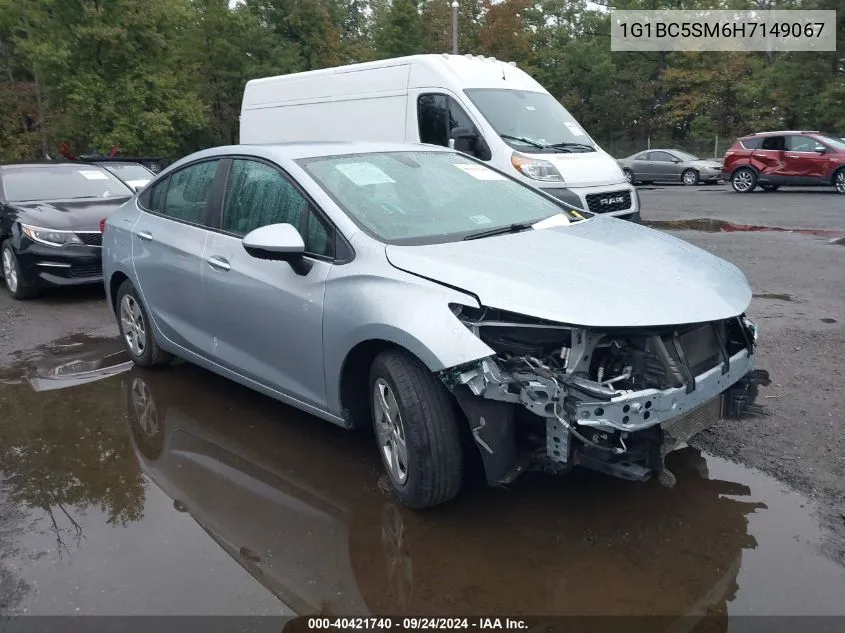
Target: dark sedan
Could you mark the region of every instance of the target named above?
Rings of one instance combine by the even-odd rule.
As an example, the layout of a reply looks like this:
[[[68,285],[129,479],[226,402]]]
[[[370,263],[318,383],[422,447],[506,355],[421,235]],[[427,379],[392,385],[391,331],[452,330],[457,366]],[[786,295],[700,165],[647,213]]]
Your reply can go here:
[[[43,287],[102,283],[101,222],[134,194],[131,188],[108,171],[97,165],[74,162],[37,163],[0,165],[0,267],[9,292],[16,300],[34,297]]]

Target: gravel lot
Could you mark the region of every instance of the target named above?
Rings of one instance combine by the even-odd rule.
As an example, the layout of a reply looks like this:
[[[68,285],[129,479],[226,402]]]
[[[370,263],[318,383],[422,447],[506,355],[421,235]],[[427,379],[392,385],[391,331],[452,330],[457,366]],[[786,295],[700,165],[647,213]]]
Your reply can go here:
[[[741,481],[745,471],[729,462],[763,471],[807,495],[818,506],[825,532],[821,542],[827,556],[845,563],[845,447],[843,377],[845,345],[845,246],[833,242],[839,230],[845,236],[845,197],[825,191],[736,194],[724,185],[698,186],[650,186],[641,188],[644,222],[711,219],[746,225],[829,231],[820,235],[782,231],[715,232],[673,229],[671,233],[735,263],[747,274],[755,293],[749,314],[760,326],[761,343],[758,366],[769,370],[774,383],[761,391],[761,400],[770,414],[721,425],[696,440],[695,446],[728,461],[714,464],[733,481]],[[117,332],[114,318],[105,305],[101,288],[53,292],[34,301],[15,302],[0,290],[0,368],[24,361],[36,347],[73,335],[113,338]],[[770,538],[764,557],[751,562],[755,583],[744,583],[745,591],[760,594],[751,611],[762,604],[791,599],[797,610],[812,606],[811,593],[835,587],[814,571],[806,593],[774,598],[760,579],[791,571],[792,559],[785,555],[767,571],[765,561],[788,549],[790,539],[813,540],[806,534],[813,529],[789,526],[779,540]],[[542,484],[538,492],[530,485],[513,492],[512,503],[527,495],[535,500],[537,531],[549,511],[540,498],[557,484]],[[5,603],[12,604],[25,592],[0,563],[0,617]],[[16,506],[4,502],[4,490],[0,484],[0,554],[4,554],[4,530],[21,521]],[[209,389],[234,394],[232,407],[270,407],[266,402],[211,380]],[[215,550],[205,549],[184,557],[203,575],[203,559],[223,567]],[[621,504],[628,494],[619,484],[604,483],[602,487]],[[434,520],[421,519],[420,532],[436,534],[445,528]],[[483,535],[468,520],[465,532],[455,532],[455,540]],[[484,496],[466,502],[493,517]],[[125,584],[125,605],[135,605],[131,584]],[[93,531],[89,544],[92,560],[100,560]],[[625,554],[612,560],[624,560],[630,555],[624,547],[627,531],[617,536]],[[210,594],[194,591],[195,604],[206,604]],[[637,534],[659,536],[646,521]],[[205,547],[191,532],[181,543]],[[777,522],[777,505],[792,501],[772,501],[770,520]],[[729,533],[714,524],[714,532],[723,543]],[[154,611],[164,598],[149,598],[146,605]],[[589,548],[583,554],[585,562],[601,553]],[[229,580],[220,580],[219,596],[226,595]],[[800,517],[802,503],[784,516]],[[658,546],[642,535],[642,549]],[[631,588],[624,573],[619,578],[619,587]],[[655,507],[664,507],[664,497],[655,497]],[[71,411],[84,410],[85,404],[77,401]],[[826,572],[833,578],[842,571],[837,567]],[[760,535],[780,527],[757,528]],[[678,543],[680,553],[695,546]],[[170,556],[166,549],[159,552],[164,562]],[[597,500],[588,494],[585,507]],[[487,558],[482,556],[474,564],[482,566]],[[534,543],[540,534],[525,535]],[[78,597],[81,605],[96,603]],[[612,533],[612,525],[597,530]],[[84,392],[66,398],[85,398]],[[838,601],[832,598],[826,603],[835,607]],[[675,569],[678,579],[687,572]],[[749,486],[757,481],[749,474]],[[770,490],[772,500],[780,493]],[[491,569],[492,578],[501,572]],[[248,583],[238,575],[237,582]]]

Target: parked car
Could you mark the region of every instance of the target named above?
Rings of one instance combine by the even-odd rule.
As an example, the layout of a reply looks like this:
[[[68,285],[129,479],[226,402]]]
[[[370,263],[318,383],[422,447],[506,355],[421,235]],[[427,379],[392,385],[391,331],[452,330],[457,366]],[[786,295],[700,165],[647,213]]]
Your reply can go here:
[[[77,162],[52,162],[0,165],[0,260],[7,290],[16,299],[34,298],[42,287],[102,283],[101,251],[101,222],[135,193],[127,185],[108,171],[96,165]]]
[[[671,149],[654,149],[640,152],[619,160],[627,181],[631,183],[639,182],[643,183],[660,182],[681,182],[687,185],[695,185],[701,182],[710,183],[718,181],[722,178],[722,161],[713,159],[702,159],[683,151]]]
[[[419,142],[452,147],[476,157],[579,208],[639,221],[640,209],[637,191],[627,183],[616,161],[596,143],[563,105],[528,73],[510,63],[483,56],[432,54],[408,56],[250,80],[245,86],[240,119],[240,143],[261,144],[294,141],[364,141]]]
[[[687,243],[644,226],[601,215],[584,215],[552,196],[462,153],[427,145],[318,143],[213,148],[178,160],[107,220],[103,237],[105,288],[129,357],[141,367],[166,364],[175,355],[348,429],[372,424],[394,493],[408,506],[425,508],[455,497],[463,477],[462,436],[478,447],[490,484],[507,483],[528,468],[566,472],[576,464],[642,482],[654,474],[671,484],[662,456],[726,414],[740,413],[768,377],[754,369],[756,327],[745,315],[752,293],[746,278],[735,266]]]
[[[155,175],[155,173],[140,163],[128,161],[95,161],[94,163],[104,168],[120,179],[135,191],[138,191],[151,181]]]
[[[735,192],[750,193],[758,186],[764,191],[775,191],[782,186],[833,186],[838,193],[845,194],[845,140],[818,132],[806,131],[782,131],[751,134],[737,139],[726,153],[724,160],[724,175],[731,183]]]

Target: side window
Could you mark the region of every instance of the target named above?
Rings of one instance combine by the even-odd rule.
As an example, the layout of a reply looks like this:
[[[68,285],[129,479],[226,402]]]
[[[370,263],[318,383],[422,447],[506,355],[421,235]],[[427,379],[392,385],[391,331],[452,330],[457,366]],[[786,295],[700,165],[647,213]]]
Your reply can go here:
[[[751,138],[745,139],[741,141],[742,146],[746,149],[752,149],[750,150],[760,149],[763,139],[758,137],[759,138]]]
[[[674,158],[672,155],[666,152],[658,151],[654,151],[650,153],[650,160],[654,161],[665,162],[672,162]]]
[[[223,230],[240,235],[244,235],[257,228],[278,223],[290,223],[302,232],[304,219],[308,206],[308,202],[291,183],[276,169],[268,165],[257,161],[245,159],[233,159],[226,192],[223,214]]]
[[[150,196],[150,206],[151,210],[160,213],[164,213],[165,205],[165,198],[170,180],[169,176],[156,186],[153,190]]]
[[[457,127],[465,127],[474,130],[476,129],[474,124],[459,102],[452,98],[447,98],[449,113],[449,127],[446,133],[451,133],[451,130]]]
[[[649,152],[642,152],[634,157],[634,160],[639,160],[643,161],[648,160],[648,158]]]
[[[330,257],[334,255],[333,234],[320,217],[315,213],[312,212],[308,214],[306,234],[305,238],[306,252],[311,254]]]
[[[770,136],[763,139],[760,149],[765,150],[781,151],[785,149],[785,138],[782,136]]]
[[[419,96],[417,105],[420,142],[444,146],[448,146],[448,130],[450,117],[450,112],[447,97],[441,94],[425,94]]]
[[[186,167],[172,174],[168,179],[169,184],[163,196],[164,200],[163,213],[174,218],[198,224],[205,224],[207,205],[219,160],[209,160]],[[153,201],[153,210],[158,208]]]
[[[818,143],[812,138],[804,136],[795,135],[787,137],[786,142],[786,149],[791,151],[800,152],[813,152],[815,147]]]

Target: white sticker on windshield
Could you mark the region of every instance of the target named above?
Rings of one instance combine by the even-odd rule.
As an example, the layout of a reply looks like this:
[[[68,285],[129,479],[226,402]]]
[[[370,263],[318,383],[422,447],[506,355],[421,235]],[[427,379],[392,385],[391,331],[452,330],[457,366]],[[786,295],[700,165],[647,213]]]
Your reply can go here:
[[[585,134],[581,127],[577,123],[573,122],[565,122],[566,127],[571,131],[573,135],[578,136],[584,136]]]
[[[470,164],[455,164],[455,166],[478,180],[505,180],[505,177],[497,172],[482,165]]]
[[[475,215],[468,218],[473,222],[480,225],[484,224],[488,224],[492,222],[490,218],[484,215]]]
[[[92,170],[79,170],[79,173],[87,179],[92,180],[108,180],[108,176],[104,173],[100,171]]]
[[[376,165],[361,162],[363,163],[345,163],[336,165],[336,169],[358,186],[395,183],[395,181]]]
[[[526,105],[526,110],[530,111],[534,111],[537,109],[533,106],[529,106],[531,105],[527,106]]]

